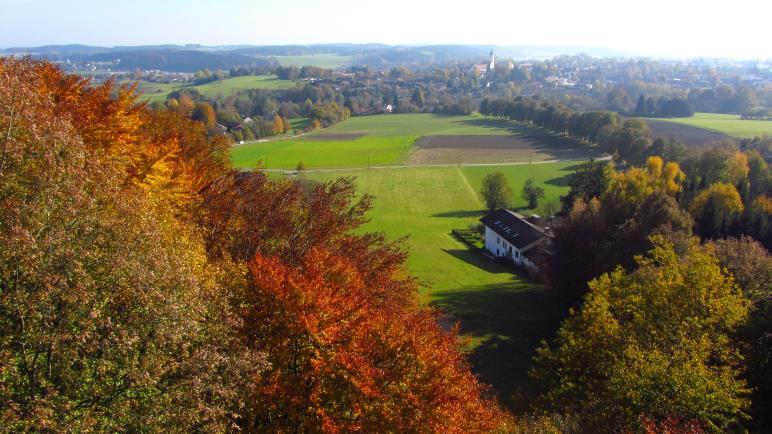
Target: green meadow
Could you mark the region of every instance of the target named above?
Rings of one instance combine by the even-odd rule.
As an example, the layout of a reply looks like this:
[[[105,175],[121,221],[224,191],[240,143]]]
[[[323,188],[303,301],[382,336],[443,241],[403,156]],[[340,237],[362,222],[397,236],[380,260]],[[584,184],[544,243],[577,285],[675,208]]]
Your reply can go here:
[[[305,66],[315,66],[330,69],[336,69],[351,65],[353,62],[353,57],[335,54],[330,54],[320,53],[322,54],[317,54],[293,56],[271,56],[278,61],[281,66],[296,66],[300,67]]]
[[[140,91],[142,94],[142,98],[150,102],[161,101],[165,101],[168,94],[178,89],[187,88],[195,89],[207,97],[214,97],[219,95],[228,96],[238,90],[249,89],[262,89],[275,90],[288,89],[294,87],[297,83],[287,80],[281,80],[274,76],[266,75],[264,76],[240,76],[212,82],[196,86],[184,84],[168,84],[140,81]]]
[[[302,160],[309,169],[359,167],[392,165],[404,162],[415,140],[426,135],[510,135],[512,126],[511,122],[500,120],[487,120],[478,115],[464,116],[445,116],[430,114],[397,114],[391,115],[354,117],[328,128],[298,137],[283,139],[269,139],[265,141],[250,143],[232,148],[233,166],[241,168],[254,168],[261,159],[270,168],[292,169]],[[339,140],[334,135],[366,133],[361,138]],[[331,140],[320,140],[326,135],[330,135]]]
[[[421,284],[420,295],[422,300],[446,313],[451,321],[459,321],[463,346],[476,373],[496,390],[502,400],[513,409],[524,409],[527,399],[527,370],[535,350],[541,340],[551,338],[568,309],[556,295],[512,268],[489,259],[478,250],[472,249],[452,235],[452,229],[466,229],[484,215],[484,205],[479,195],[483,177],[497,170],[505,174],[515,195],[512,208],[519,209],[525,205],[519,194],[526,179],[531,178],[545,190],[545,197],[533,212],[542,213],[544,203],[556,200],[567,191],[567,181],[578,162],[436,167],[419,166],[376,168],[406,162],[416,140],[426,135],[483,136],[526,135],[545,138],[541,145],[551,146],[549,134],[505,120],[486,119],[480,116],[441,116],[430,114],[406,114],[360,117],[353,118],[329,128],[299,137],[275,139],[233,147],[232,155],[235,167],[252,168],[260,160],[270,168],[294,169],[299,161],[303,161],[309,170],[299,175],[313,180],[322,181],[344,176],[355,176],[360,194],[367,193],[375,196],[374,208],[368,214],[369,221],[362,230],[384,232],[390,240],[399,240],[409,253],[408,268]],[[270,176],[284,176],[273,170]]]
[[[656,118],[660,120],[675,123],[688,125],[714,131],[738,138],[752,138],[757,136],[772,135],[772,121],[756,120],[742,120],[739,115],[734,115],[710,113],[695,113],[693,117],[687,118]]]
[[[472,364],[482,380],[494,386],[504,401],[514,408],[520,408],[524,402],[524,388],[527,384],[527,367],[540,340],[551,337],[567,309],[553,294],[508,267],[492,261],[455,238],[451,233],[451,229],[465,229],[484,215],[484,206],[478,194],[484,175],[499,170],[506,175],[515,194],[514,209],[526,205],[518,194],[526,178],[533,178],[537,184],[545,188],[546,200],[555,200],[566,191],[567,178],[576,163],[545,163],[507,166],[445,167],[419,167],[307,173],[303,176],[320,181],[342,176],[355,176],[360,192],[375,195],[374,207],[368,215],[370,221],[363,230],[382,231],[392,240],[407,236],[403,246],[409,251],[409,270],[422,283],[421,296],[425,302],[451,314],[451,319],[460,321],[462,336]]]

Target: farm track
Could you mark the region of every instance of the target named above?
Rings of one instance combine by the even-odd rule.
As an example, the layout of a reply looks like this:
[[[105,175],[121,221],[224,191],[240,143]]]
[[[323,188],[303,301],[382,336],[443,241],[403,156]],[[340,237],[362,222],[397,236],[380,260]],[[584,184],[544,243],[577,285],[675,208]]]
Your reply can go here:
[[[515,162],[493,163],[472,163],[450,164],[423,164],[401,165],[389,165],[356,167],[336,168],[308,169],[303,171],[306,173],[319,173],[348,171],[356,171],[374,169],[401,169],[431,167],[445,168],[452,167],[475,167],[498,166],[516,166],[538,164],[543,164],[580,161],[587,161],[587,158],[573,158],[571,159],[558,159],[529,162]],[[263,171],[290,174],[296,174],[297,170],[280,169],[264,168]],[[598,161],[609,161],[612,156],[605,156],[595,159]]]

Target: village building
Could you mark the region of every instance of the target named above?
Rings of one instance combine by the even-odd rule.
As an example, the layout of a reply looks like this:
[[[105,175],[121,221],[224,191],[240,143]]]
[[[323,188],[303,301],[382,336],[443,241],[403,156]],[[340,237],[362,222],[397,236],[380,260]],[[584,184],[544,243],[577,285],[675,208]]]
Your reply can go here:
[[[475,64],[473,67],[473,72],[480,77],[484,77],[488,73],[494,71],[495,65],[495,57],[492,49],[490,52],[489,62],[485,63]]]
[[[504,209],[498,209],[481,218],[480,222],[485,226],[485,250],[496,258],[511,260],[515,265],[535,268],[535,257],[546,254],[549,242],[553,235],[547,229],[541,227],[536,224],[538,217],[532,218],[527,218],[510,210]]]

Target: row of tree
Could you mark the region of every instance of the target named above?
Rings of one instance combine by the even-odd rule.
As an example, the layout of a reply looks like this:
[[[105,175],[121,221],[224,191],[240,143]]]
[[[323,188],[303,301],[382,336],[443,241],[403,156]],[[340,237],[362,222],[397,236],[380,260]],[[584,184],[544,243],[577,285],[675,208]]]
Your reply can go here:
[[[672,98],[659,98],[649,97],[647,98],[641,93],[632,114],[636,116],[653,117],[690,117],[694,115],[694,107],[685,99],[676,97]]]
[[[638,119],[624,119],[619,115],[607,111],[575,112],[560,104],[556,105],[531,97],[520,97],[513,98],[485,99],[480,103],[479,112],[486,116],[494,116],[533,124],[570,137],[599,145],[602,150],[618,157],[619,161],[627,165],[642,164],[646,157],[651,154],[653,141],[646,122]]]

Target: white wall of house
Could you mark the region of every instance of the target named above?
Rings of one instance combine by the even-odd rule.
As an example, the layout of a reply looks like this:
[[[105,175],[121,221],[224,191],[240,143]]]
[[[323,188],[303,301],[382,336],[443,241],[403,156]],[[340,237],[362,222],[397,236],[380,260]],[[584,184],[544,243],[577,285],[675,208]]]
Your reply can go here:
[[[500,236],[488,226],[485,226],[485,249],[494,256],[504,258],[510,258],[516,265],[533,265],[523,255],[518,248],[514,246]]]

